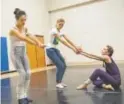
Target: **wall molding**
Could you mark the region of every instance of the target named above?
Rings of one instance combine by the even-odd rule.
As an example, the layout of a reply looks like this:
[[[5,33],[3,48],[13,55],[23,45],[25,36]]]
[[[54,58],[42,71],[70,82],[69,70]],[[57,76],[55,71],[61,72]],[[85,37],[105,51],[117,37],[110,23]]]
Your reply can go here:
[[[79,3],[66,6],[54,9],[50,10],[48,10],[48,13],[52,13],[61,11],[74,8],[77,7],[84,6],[98,2],[107,1],[105,0],[92,0],[88,1],[82,2]]]

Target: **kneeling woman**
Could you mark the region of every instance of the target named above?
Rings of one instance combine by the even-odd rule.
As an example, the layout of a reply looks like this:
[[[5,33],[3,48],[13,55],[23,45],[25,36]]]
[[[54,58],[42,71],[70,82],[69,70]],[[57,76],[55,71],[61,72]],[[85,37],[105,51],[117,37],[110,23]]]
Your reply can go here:
[[[107,45],[104,49],[103,47],[102,53],[102,57],[101,57],[94,55],[84,52],[80,53],[83,55],[89,58],[99,60],[104,62],[104,66],[106,70],[107,71],[104,71],[100,69],[96,69],[89,78],[89,79],[84,82],[85,83],[77,87],[78,90],[82,89],[86,89],[90,83],[92,83],[97,87],[101,87],[108,90],[114,90],[120,87],[121,83],[121,81],[120,72],[118,67],[112,58],[113,50],[113,48],[111,46]]]

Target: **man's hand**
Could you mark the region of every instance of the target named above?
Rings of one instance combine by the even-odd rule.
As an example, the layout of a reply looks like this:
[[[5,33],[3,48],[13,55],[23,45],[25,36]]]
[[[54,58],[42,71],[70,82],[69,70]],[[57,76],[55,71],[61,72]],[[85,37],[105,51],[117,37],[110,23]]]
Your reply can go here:
[[[46,45],[41,43],[42,42],[38,42],[37,45],[38,47],[42,48],[46,47]]]
[[[79,55],[81,52],[83,52],[83,50],[81,46],[77,46],[76,49]]]

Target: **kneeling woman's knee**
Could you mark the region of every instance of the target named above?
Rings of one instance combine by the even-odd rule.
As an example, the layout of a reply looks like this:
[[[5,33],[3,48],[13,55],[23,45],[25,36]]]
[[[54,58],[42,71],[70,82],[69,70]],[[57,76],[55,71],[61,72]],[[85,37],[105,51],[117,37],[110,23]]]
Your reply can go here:
[[[97,69],[96,68],[95,73],[101,73],[103,71],[101,69]]]

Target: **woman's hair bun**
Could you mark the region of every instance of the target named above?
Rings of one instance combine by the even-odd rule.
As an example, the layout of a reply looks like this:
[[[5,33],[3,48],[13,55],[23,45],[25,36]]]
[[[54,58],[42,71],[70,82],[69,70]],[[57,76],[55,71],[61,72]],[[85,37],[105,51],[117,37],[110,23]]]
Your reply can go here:
[[[14,14],[17,15],[20,11],[20,9],[19,8],[15,8]]]

